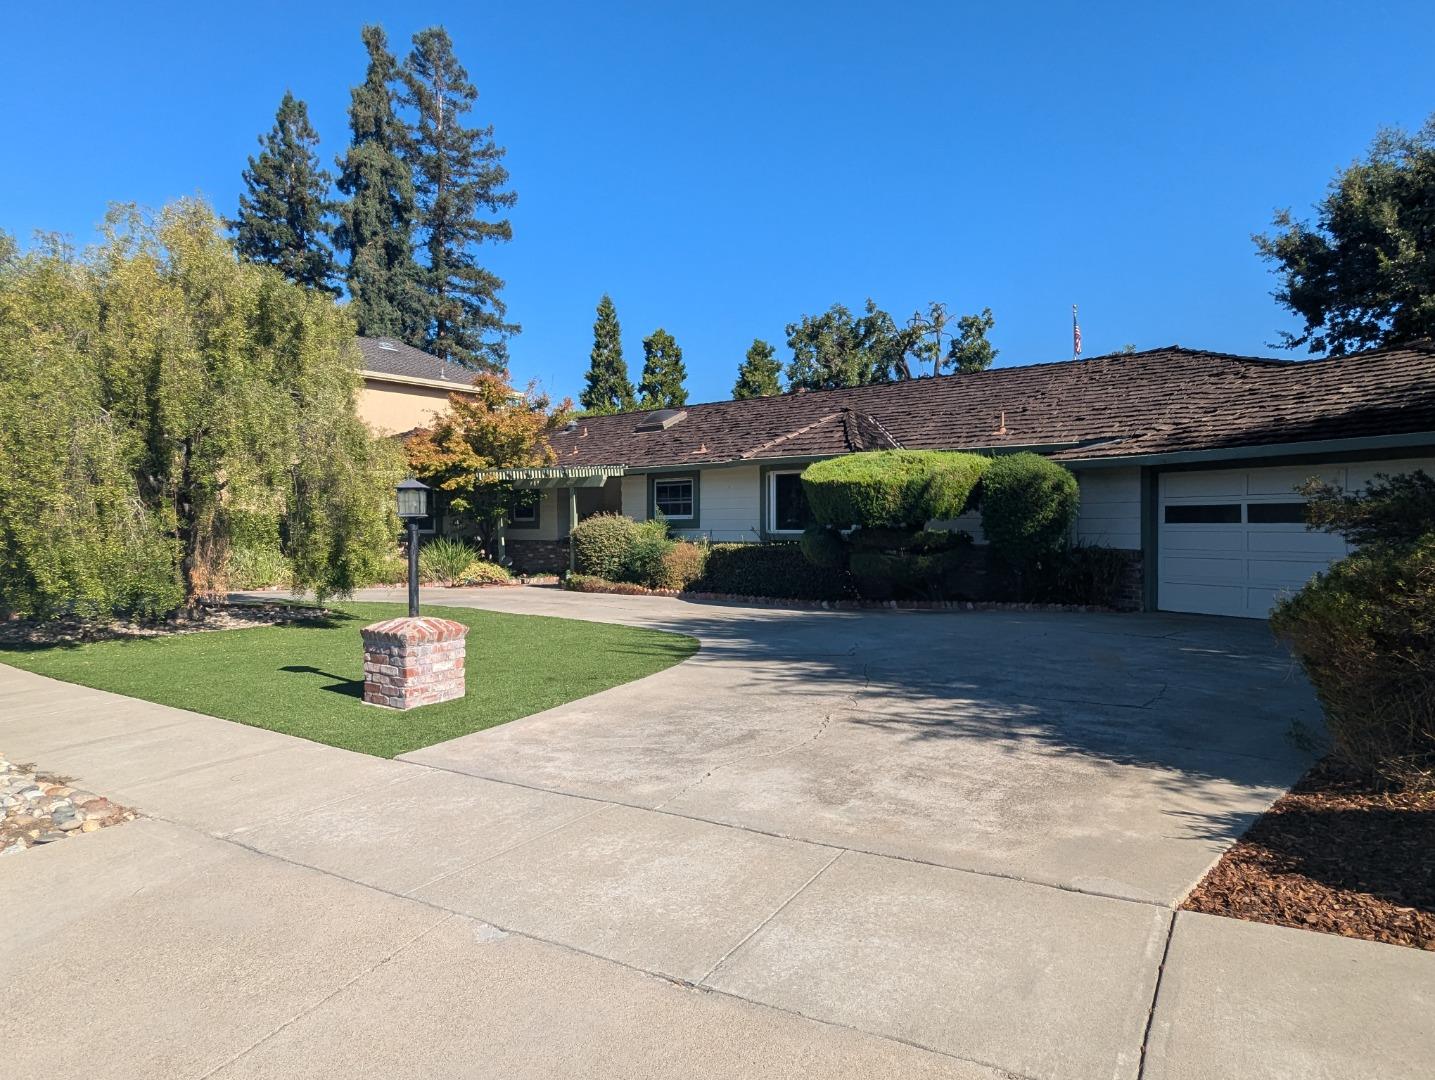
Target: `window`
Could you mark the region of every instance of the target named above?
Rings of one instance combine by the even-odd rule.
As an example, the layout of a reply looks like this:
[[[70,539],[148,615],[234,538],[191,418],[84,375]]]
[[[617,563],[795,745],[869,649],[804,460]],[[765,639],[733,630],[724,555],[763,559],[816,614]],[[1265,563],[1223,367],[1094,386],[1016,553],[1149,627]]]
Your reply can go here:
[[[1223,524],[1238,523],[1242,522],[1241,503],[1211,503],[1200,504],[1166,505],[1164,513],[1164,521],[1168,524]]]
[[[803,531],[815,522],[802,484],[800,470],[768,473],[768,531],[775,533],[794,533]]]
[[[516,498],[509,515],[509,525],[513,528],[537,528],[539,524],[539,515],[540,497],[535,494],[524,497],[520,496]]]
[[[696,517],[695,483],[693,477],[667,478],[654,478],[652,491],[654,511],[669,520],[680,521],[690,521]]]
[[[1247,504],[1247,522],[1253,524],[1305,524],[1306,503],[1302,501],[1288,502],[1251,503]]]

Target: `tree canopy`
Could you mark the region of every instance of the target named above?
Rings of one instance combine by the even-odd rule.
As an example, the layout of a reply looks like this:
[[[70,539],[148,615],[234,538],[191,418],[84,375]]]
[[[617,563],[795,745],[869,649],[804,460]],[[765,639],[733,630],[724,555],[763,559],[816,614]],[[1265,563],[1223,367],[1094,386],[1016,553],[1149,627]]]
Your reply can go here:
[[[339,171],[336,186],[347,198],[336,205],[335,246],[347,255],[346,281],[351,297],[350,307],[361,335],[393,337],[420,348],[424,345],[428,326],[428,305],[415,258],[413,233],[417,216],[416,197],[410,167],[404,156],[408,143],[407,129],[395,110],[399,69],[381,26],[365,26],[361,35],[370,60],[364,81],[352,89],[349,113],[351,145],[337,160]]]
[[[518,195],[507,187],[509,176],[501,161],[507,152],[494,141],[493,126],[465,127],[462,121],[471,111],[479,94],[454,54],[450,37],[442,27],[430,27],[413,36],[413,49],[403,65],[403,103],[414,113],[406,149],[417,190],[421,232],[427,260],[422,276],[431,301],[431,320],[424,348],[440,358],[496,372],[507,366],[507,340],[521,328],[507,321],[507,309],[499,294],[505,282],[479,263],[474,249],[482,244],[512,240],[511,222],[502,214],[515,204]]]
[[[580,402],[587,412],[598,415],[632,410],[635,406],[635,395],[622,350],[620,326],[612,299],[605,293],[598,304],[593,331],[594,340],[590,355],[590,364]]]
[[[11,242],[0,243],[0,590],[0,608],[41,615],[67,610],[163,612],[223,589],[230,540],[256,516],[277,521],[297,585],[328,595],[367,582],[392,545],[397,526],[389,503],[399,464],[392,445],[373,438],[354,412],[358,384],[352,322],[329,295],[289,283],[277,270],[239,261],[208,206],[186,199],[150,218],[128,208],[112,212],[101,245],[82,256],[53,240],[22,257]]]
[[[755,338],[738,370],[738,376],[733,391],[733,399],[741,399],[779,395],[783,392],[780,382],[781,367],[772,345],[760,339]]]
[[[242,259],[278,268],[291,282],[337,294],[337,266],[327,240],[330,176],[322,167],[317,151],[318,137],[310,123],[306,105],[287,90],[277,111],[273,130],[260,138],[261,153],[250,157],[243,173],[244,191],[240,197],[238,215],[234,222],[236,249]]]
[[[912,330],[898,328],[892,318],[869,298],[862,315],[856,317],[844,305],[836,304],[818,316],[804,315],[800,322],[787,325],[788,344],[793,354],[785,370],[790,389],[829,389],[887,382],[909,375],[905,357],[913,338]]]
[[[638,391],[640,397],[639,406],[645,409],[677,408],[687,404],[687,391],[685,386],[686,370],[682,356],[682,351],[671,334],[660,327],[642,341],[645,360]]]
[[[1336,174],[1324,199],[1316,205],[1315,223],[1297,221],[1287,209],[1274,215],[1274,231],[1252,238],[1281,281],[1274,297],[1304,321],[1300,334],[1282,333],[1282,345],[1334,356],[1435,335],[1435,119],[1434,115],[1413,135],[1394,128],[1379,133],[1366,157]]]

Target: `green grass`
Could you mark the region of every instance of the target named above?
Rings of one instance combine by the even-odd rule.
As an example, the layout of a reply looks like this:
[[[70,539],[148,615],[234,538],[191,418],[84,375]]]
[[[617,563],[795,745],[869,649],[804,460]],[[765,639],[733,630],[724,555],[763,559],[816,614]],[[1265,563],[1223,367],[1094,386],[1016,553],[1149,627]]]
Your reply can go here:
[[[330,606],[331,617],[300,624],[60,646],[0,647],[0,661],[46,676],[219,717],[385,758],[494,726],[660,671],[693,655],[698,641],[678,634],[556,618],[496,613],[467,609],[426,607],[425,612],[467,624],[466,698],[400,713],[362,704],[363,659],[360,627],[407,612],[400,604],[344,603]]]

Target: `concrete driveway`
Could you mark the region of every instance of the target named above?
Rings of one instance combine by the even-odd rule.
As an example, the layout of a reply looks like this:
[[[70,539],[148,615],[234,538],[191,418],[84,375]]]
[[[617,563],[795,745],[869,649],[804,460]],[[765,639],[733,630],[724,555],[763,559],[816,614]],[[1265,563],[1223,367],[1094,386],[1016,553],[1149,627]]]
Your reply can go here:
[[[557,709],[386,762],[0,669],[0,746],[147,811],[154,819],[36,850],[0,864],[0,910],[19,913],[0,942],[0,978],[29,992],[0,1005],[0,1021],[25,1073],[206,1076],[1259,1077],[1424,1076],[1434,1053],[1435,957],[1404,949],[1172,911],[1238,832],[1308,765],[1286,734],[1319,718],[1311,694],[1262,624],[1190,617],[995,613],[802,612],[524,589],[436,593],[434,602],[670,628],[698,635],[704,648],[685,664]],[[57,1028],[48,1018],[82,1001],[87,1023]]]

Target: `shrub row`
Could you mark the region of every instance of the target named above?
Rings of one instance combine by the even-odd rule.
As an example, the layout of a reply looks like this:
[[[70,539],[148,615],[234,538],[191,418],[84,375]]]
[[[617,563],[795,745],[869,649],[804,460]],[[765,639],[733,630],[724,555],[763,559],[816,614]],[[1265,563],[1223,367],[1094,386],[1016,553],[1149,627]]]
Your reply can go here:
[[[852,454],[815,463],[802,473],[803,488],[817,523],[840,529],[856,526],[916,529],[930,521],[955,518],[963,512],[973,491],[992,459],[959,452],[894,450]]]
[[[703,574],[688,587],[693,591],[781,599],[818,600],[850,599],[857,595],[851,575],[845,570],[823,569],[808,562],[799,543],[774,543],[770,544],[713,544],[709,549]]]
[[[660,518],[640,523],[619,514],[599,514],[580,521],[571,532],[577,574],[610,582],[626,582],[649,589],[682,590],[701,575],[707,555],[708,545],[670,539],[666,522]]]

